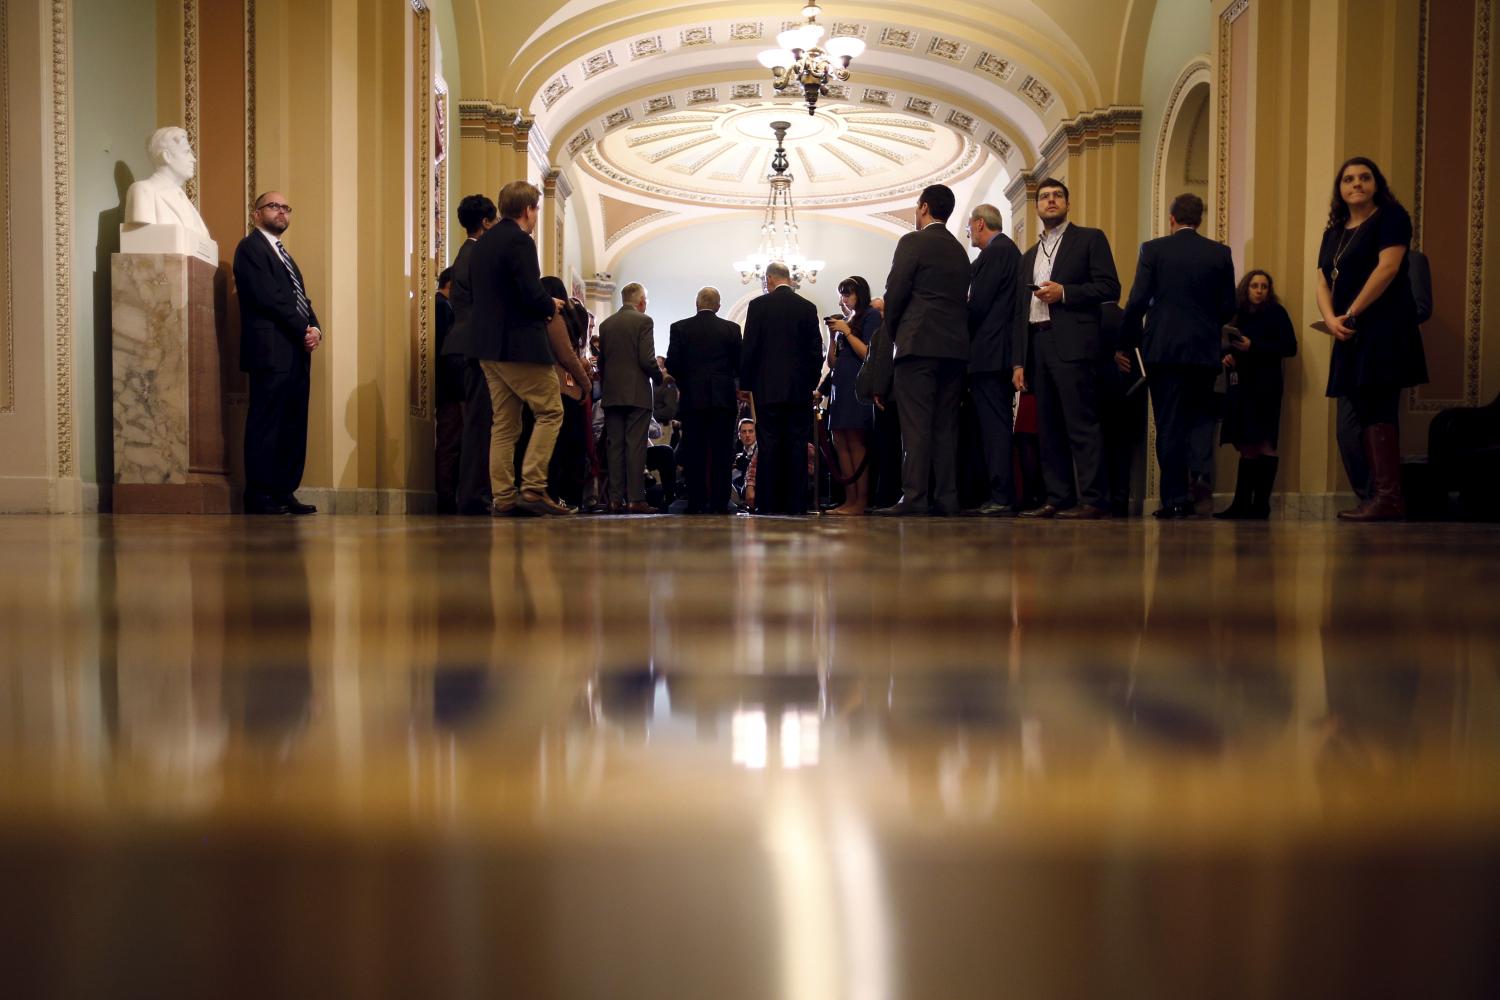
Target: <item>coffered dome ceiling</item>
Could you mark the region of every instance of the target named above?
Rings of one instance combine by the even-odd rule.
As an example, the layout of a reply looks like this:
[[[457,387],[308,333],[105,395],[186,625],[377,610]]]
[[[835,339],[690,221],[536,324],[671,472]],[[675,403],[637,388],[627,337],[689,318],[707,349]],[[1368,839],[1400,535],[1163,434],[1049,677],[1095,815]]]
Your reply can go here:
[[[834,102],[811,115],[785,101],[762,100],[701,106],[621,125],[580,151],[578,164],[602,181],[655,197],[721,206],[755,208],[765,201],[764,181],[776,143],[770,122],[784,119],[792,124],[785,139],[800,207],[843,206],[905,199],[928,183],[953,180],[970,172],[982,158],[982,148],[960,130],[940,126],[918,115]]]
[[[929,182],[965,184],[971,194],[1001,190],[1009,177],[1036,164],[1043,141],[1066,119],[1120,100],[1132,104],[1140,79],[1119,54],[1144,44],[1154,5],[1150,0],[970,0],[938,6],[906,0],[825,0],[818,21],[831,37],[850,36],[866,43],[846,82],[833,87],[810,118],[799,98],[778,98],[756,56],[784,29],[799,24],[801,4],[793,0],[703,0],[690,4],[663,4],[656,0],[541,0],[524,6],[495,0],[466,0],[456,7],[460,35],[470,28],[483,37],[482,68],[472,79],[466,59],[464,90],[502,95],[534,119],[530,148],[539,170],[559,169],[578,193],[587,242],[605,259],[649,231],[689,224],[725,208],[758,211],[764,204],[774,118],[794,123],[787,141],[797,207],[853,225],[908,226],[913,194]]]

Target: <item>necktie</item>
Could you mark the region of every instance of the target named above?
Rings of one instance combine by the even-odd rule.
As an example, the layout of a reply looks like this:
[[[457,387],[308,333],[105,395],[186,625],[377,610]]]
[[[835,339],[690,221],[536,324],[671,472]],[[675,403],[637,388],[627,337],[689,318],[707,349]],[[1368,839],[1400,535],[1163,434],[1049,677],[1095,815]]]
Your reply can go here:
[[[310,304],[299,277],[298,272],[283,244],[278,240],[275,245],[293,284],[296,295],[297,310],[304,321],[309,320],[311,313]]]

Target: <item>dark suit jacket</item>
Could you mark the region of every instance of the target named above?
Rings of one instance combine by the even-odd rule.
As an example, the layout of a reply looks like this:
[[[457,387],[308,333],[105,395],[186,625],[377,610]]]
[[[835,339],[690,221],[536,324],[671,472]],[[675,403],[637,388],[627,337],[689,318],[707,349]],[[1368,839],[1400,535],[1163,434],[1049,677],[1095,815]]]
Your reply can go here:
[[[631,306],[625,306],[599,324],[600,348],[598,362],[601,384],[601,401],[603,406],[626,406],[652,410],[654,401],[652,379],[661,377],[656,360],[653,334],[654,322],[650,317]]]
[[[897,245],[884,296],[884,323],[895,345],[895,358],[913,356],[969,360],[970,354],[966,303],[971,270],[968,255],[956,237],[941,223],[932,223],[922,230],[903,236]]]
[[[453,308],[453,325],[445,342],[439,350],[439,355],[467,355],[472,349],[470,321],[473,305],[473,297],[471,271],[473,249],[477,244],[477,240],[467,238],[456,254],[451,266],[453,272],[448,302]]]
[[[305,321],[297,309],[293,282],[276,250],[259,230],[253,230],[236,246],[233,267],[241,317],[240,368],[244,372],[265,371],[287,372],[307,354],[304,341],[307,326],[321,327],[299,268],[297,274],[309,299],[309,316]]]
[[[555,363],[545,327],[557,306],[541,284],[536,242],[511,219],[503,219],[473,244],[469,264],[473,303],[469,318],[470,356],[483,360],[547,364]]]
[[[680,390],[680,409],[690,411],[712,408],[734,408],[736,404],[736,388],[740,362],[741,334],[738,324],[720,318],[709,310],[700,310],[695,316],[671,324],[666,366]]]
[[[973,263],[968,304],[968,330],[970,338],[969,369],[971,373],[1002,372],[1008,377],[1012,369],[1011,354],[1018,324],[1024,327],[1028,297],[1024,286],[1030,282],[1021,281],[1021,253],[1010,238],[999,232]]]
[[[817,310],[813,303],[797,295],[788,284],[752,300],[748,308],[741,359],[741,381],[754,394],[756,406],[806,402],[810,409],[823,361],[823,344]]]
[[[1127,351],[1139,345],[1149,373],[1151,363],[1196,365],[1217,368],[1222,360],[1222,327],[1232,319],[1236,311],[1234,265],[1229,248],[1199,235],[1191,229],[1180,229],[1174,234],[1143,243],[1122,326],[1121,345]]]
[[[1118,302],[1121,287],[1107,238],[1101,230],[1069,224],[1056,251],[1050,280],[1064,286],[1064,301],[1049,306],[1052,329],[1047,335],[1053,338],[1062,361],[1095,361],[1101,359],[1100,307],[1104,302]],[[1017,330],[1012,352],[1012,367],[1025,367],[1028,349],[1027,326],[1023,325]],[[1032,283],[1038,246],[1033,245],[1023,258],[1021,273],[1023,287]],[[1030,296],[1028,291],[1023,315],[1029,316]]]

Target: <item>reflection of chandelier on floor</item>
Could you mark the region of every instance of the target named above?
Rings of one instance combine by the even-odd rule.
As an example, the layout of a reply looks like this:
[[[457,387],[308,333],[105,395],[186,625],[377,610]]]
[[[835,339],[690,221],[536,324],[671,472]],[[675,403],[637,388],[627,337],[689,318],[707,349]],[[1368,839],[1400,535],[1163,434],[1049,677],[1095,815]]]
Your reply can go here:
[[[793,178],[787,171],[789,164],[784,146],[784,140],[791,123],[784,121],[774,121],[771,127],[777,139],[777,146],[772,161],[772,173],[768,178],[770,188],[759,248],[756,253],[743,260],[735,261],[733,265],[740,273],[743,283],[764,280],[766,267],[775,260],[785,263],[791,271],[792,282],[799,284],[804,281],[815,283],[818,273],[825,265],[825,261],[805,258],[800,251],[797,225],[790,190]]]
[[[804,96],[809,115],[814,114],[819,97],[827,96],[829,83],[834,80],[842,82],[849,79],[848,68],[853,58],[863,54],[865,43],[856,37],[841,36],[830,39],[823,48],[819,45],[826,30],[815,22],[820,9],[816,0],[809,0],[801,10],[806,22],[799,26],[782,32],[776,38],[780,48],[763,51],[757,60],[773,73],[773,85],[778,95]]]

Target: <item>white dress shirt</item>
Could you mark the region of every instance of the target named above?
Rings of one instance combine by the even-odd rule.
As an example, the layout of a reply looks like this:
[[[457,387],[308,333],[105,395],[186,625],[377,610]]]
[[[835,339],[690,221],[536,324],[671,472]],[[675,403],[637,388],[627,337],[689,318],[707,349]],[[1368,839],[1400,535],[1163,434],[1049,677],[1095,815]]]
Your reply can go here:
[[[1069,224],[1065,221],[1050,232],[1044,229],[1039,238],[1038,247],[1034,262],[1032,283],[1039,286],[1051,280],[1052,269],[1061,240]],[[1028,319],[1030,323],[1046,323],[1051,321],[1050,307],[1032,294]]]

